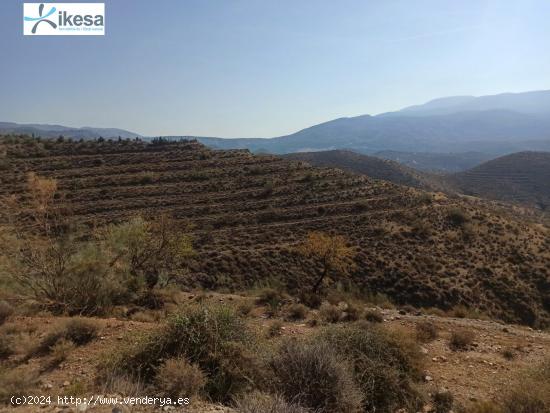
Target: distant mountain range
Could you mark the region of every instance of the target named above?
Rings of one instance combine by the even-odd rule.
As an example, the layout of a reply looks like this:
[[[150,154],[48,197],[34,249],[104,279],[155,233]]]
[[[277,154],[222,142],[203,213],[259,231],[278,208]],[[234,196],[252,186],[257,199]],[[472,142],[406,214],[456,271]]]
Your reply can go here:
[[[454,172],[465,170],[487,160],[507,154],[524,151],[550,151],[550,90],[519,93],[508,93],[482,97],[459,96],[436,99],[421,105],[408,107],[396,112],[391,112],[373,116],[367,115],[333,120],[310,127],[289,135],[271,138],[227,139],[214,137],[170,136],[169,139],[195,138],[209,147],[221,149],[248,149],[257,153],[285,154],[290,153],[335,150],[348,150],[394,160],[417,169],[428,171],[439,170]],[[0,123],[0,134],[31,134],[44,137],[56,137],[60,135],[73,138],[133,138],[141,135],[126,130],[103,128],[72,128],[56,125]]]
[[[0,134],[23,134],[39,136],[46,138],[58,137],[61,135],[65,137],[78,139],[82,138],[86,139],[103,137],[104,138],[118,138],[119,136],[124,139],[129,138],[142,137],[139,134],[122,129],[108,128],[83,127],[79,128],[68,127],[59,125],[39,124],[21,124],[10,122],[0,122]]]
[[[496,156],[526,150],[550,151],[550,91],[531,92],[478,97],[462,96],[437,99],[422,105],[409,107],[399,111],[373,116],[368,115],[337,119],[307,128],[290,135],[267,139],[229,139],[197,137],[202,143],[215,148],[247,148],[256,152],[284,153],[340,149],[346,149],[369,154],[387,150],[406,152],[427,152],[456,153],[474,151]]]

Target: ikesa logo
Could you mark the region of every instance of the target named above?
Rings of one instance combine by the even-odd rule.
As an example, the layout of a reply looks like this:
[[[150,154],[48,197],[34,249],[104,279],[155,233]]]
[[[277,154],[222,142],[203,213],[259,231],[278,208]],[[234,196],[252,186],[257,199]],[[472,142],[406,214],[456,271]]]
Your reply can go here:
[[[104,3],[24,3],[23,14],[23,29],[24,35],[105,35],[105,10]]]

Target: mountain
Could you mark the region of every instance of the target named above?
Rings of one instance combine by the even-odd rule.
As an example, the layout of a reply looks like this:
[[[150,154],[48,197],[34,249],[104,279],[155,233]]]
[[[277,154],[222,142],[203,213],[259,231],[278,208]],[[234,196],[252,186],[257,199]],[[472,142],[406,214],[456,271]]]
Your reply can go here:
[[[390,160],[386,160],[349,151],[343,150],[333,150],[331,151],[305,152],[282,155],[285,159],[305,161],[312,165],[322,167],[329,167],[342,169],[347,171],[366,175],[372,178],[384,180],[397,184],[433,191],[441,190],[442,188],[437,176],[421,172]]]
[[[57,137],[61,135],[67,138],[82,139],[90,139],[102,137],[105,138],[118,138],[119,136],[124,139],[132,139],[136,137],[142,137],[139,134],[122,129],[110,128],[101,128],[87,127],[75,128],[58,125],[40,124],[19,124],[11,122],[0,122],[0,135],[15,134],[22,134],[40,136],[46,138]]]
[[[396,113],[403,114],[421,116],[447,114],[470,111],[500,110],[504,110],[533,115],[550,116],[550,91],[531,91],[533,92],[515,93],[506,93],[495,95],[477,97],[471,96],[461,96],[442,98],[433,100],[425,104],[407,107]]]
[[[172,143],[133,141],[46,142],[30,138],[0,138],[1,159],[0,197],[23,192],[29,171],[56,180],[62,210],[71,211],[75,224],[82,228],[96,228],[140,215],[147,217],[168,214],[187,224],[196,253],[185,276],[185,286],[239,290],[275,281],[296,292],[317,274],[319,262],[299,255],[297,248],[312,231],[332,232],[343,235],[355,252],[350,278],[354,288],[367,294],[386,294],[398,304],[449,309],[459,305],[471,306],[501,319],[535,325],[550,324],[548,277],[550,257],[549,227],[533,224],[519,214],[482,200],[430,195],[423,191],[331,168],[316,168],[306,163],[270,155],[258,156],[244,150],[211,150],[194,141]],[[0,223],[5,222],[6,209],[0,211]]]
[[[456,153],[476,151],[493,157],[520,151],[550,151],[550,90],[515,94],[507,94],[479,97],[457,97],[437,99],[426,104],[376,116],[365,115],[354,117],[337,119],[307,128],[290,135],[267,139],[242,139],[198,138],[202,143],[215,148],[245,148],[257,152],[283,153],[321,151],[337,149],[346,149],[367,154],[383,151]]]
[[[486,198],[519,203],[536,207],[545,210],[550,210],[550,152],[522,152],[505,156],[489,161],[469,170],[447,176],[446,181],[462,193]]]

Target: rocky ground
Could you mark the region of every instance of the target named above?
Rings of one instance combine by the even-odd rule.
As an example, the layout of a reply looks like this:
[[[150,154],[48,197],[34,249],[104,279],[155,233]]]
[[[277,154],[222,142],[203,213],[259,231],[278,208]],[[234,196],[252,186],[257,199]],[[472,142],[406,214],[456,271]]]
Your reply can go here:
[[[517,373],[550,355],[550,334],[523,326],[507,325],[499,322],[460,318],[443,317],[418,313],[414,314],[392,309],[378,309],[383,315],[385,324],[391,329],[400,328],[414,336],[418,322],[429,320],[439,327],[439,335],[435,340],[421,344],[426,360],[424,378],[427,391],[447,390],[451,391],[456,402],[464,405],[477,400],[490,400],[506,390],[517,377]],[[158,325],[157,321],[144,322],[109,318],[105,319],[94,319],[100,327],[99,338],[84,346],[75,348],[57,368],[42,373],[37,387],[31,394],[52,395],[52,403],[45,406],[0,407],[1,412],[86,412],[141,412],[164,411],[199,413],[232,412],[226,407],[213,405],[197,400],[192,400],[190,405],[176,408],[171,406],[164,407],[112,405],[104,406],[90,406],[85,404],[57,403],[57,396],[77,393],[85,397],[102,395],[110,397],[125,396],[98,392],[99,386],[95,383],[96,365],[104,354],[115,351],[131,337],[131,333],[151,329]],[[29,339],[43,337],[50,328],[63,319],[48,317],[27,317],[17,316],[8,321],[2,328],[17,329],[29,335]],[[453,331],[467,329],[475,334],[474,342],[465,351],[452,351],[449,346],[449,339]],[[304,322],[285,322],[281,330],[282,336],[294,336],[307,335],[315,329]],[[258,328],[267,328],[272,322],[263,312],[261,308],[255,308],[249,316],[250,322]],[[27,362],[28,366],[38,369],[43,361],[39,358],[32,358]],[[234,300],[238,296],[227,296],[215,295],[215,301]],[[90,387],[96,391],[87,391]]]

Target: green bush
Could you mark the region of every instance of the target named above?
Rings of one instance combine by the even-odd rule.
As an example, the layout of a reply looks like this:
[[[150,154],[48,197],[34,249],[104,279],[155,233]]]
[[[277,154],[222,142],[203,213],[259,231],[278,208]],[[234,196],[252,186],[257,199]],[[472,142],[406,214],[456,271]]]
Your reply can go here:
[[[212,400],[224,402],[249,386],[255,371],[256,361],[248,355],[253,338],[242,320],[231,307],[200,305],[190,307],[175,315],[163,326],[156,331],[144,335],[134,344],[123,350],[112,358],[105,360],[100,367],[101,374],[108,376],[129,374],[147,382],[154,381],[158,368],[164,360],[172,358],[184,358],[196,365],[206,374],[205,392]]]
[[[320,413],[349,413],[360,412],[362,400],[359,390],[351,374],[350,366],[342,359],[336,355],[334,349],[323,342],[285,341],[269,362],[274,378],[273,383],[275,390],[285,398]]]
[[[354,324],[342,326],[327,326],[316,339],[325,343],[339,354],[346,358],[351,365],[356,380],[360,387],[363,397],[363,410],[370,412],[384,412],[393,413],[396,409],[404,407],[415,412],[421,396],[414,390],[414,384],[421,376],[421,354],[416,343],[397,333],[389,333],[382,328],[365,322],[359,322]]]

